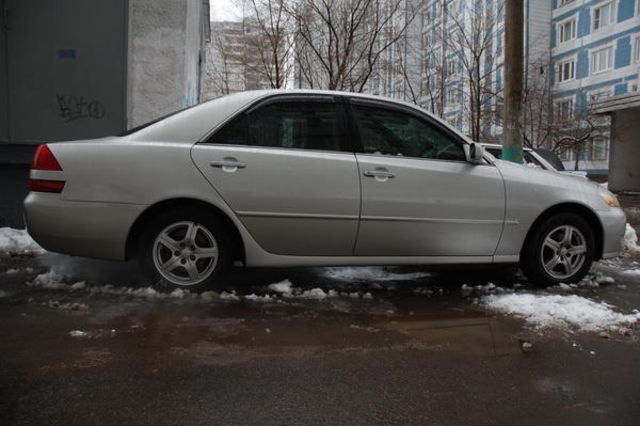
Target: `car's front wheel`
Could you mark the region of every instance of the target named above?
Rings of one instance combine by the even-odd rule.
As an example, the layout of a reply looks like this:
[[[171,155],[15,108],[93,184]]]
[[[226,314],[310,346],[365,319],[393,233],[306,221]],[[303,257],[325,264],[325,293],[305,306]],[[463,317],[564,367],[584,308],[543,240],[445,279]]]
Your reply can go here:
[[[151,281],[154,287],[164,290],[170,290],[178,288],[199,291],[212,287],[218,276],[231,265],[233,252],[228,234],[224,226],[208,215],[197,211],[180,212],[172,211],[158,216],[148,224],[140,239],[139,254],[139,262],[144,273]]]
[[[521,258],[521,265],[525,274],[534,285],[541,286],[553,285],[561,283],[577,283],[588,273],[595,256],[595,238],[590,226],[583,218],[576,214],[567,212],[549,217],[536,228],[524,247]]]

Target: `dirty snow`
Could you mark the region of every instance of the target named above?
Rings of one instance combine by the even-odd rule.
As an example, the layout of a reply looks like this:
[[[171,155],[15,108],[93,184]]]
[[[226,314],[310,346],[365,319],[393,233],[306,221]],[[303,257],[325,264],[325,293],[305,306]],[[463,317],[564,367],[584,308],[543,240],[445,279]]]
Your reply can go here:
[[[422,279],[430,276],[431,274],[424,272],[409,272],[405,273],[391,272],[382,267],[335,267],[333,268],[323,268],[322,274],[329,278],[342,281],[372,281],[376,282],[397,281],[408,281]]]
[[[284,281],[277,283],[269,284],[268,289],[277,293],[281,293],[282,294],[287,293],[291,293],[292,285],[291,281],[289,280],[284,280]]]
[[[320,288],[305,289],[296,287],[288,280],[268,285],[265,290],[273,292],[265,294],[250,293],[245,295],[239,294],[234,290],[230,292],[226,291],[221,292],[209,291],[198,294],[186,290],[176,289],[169,293],[160,292],[151,287],[142,287],[138,288],[114,286],[109,284],[103,285],[87,285],[85,281],[70,283],[65,282],[66,277],[54,271],[50,271],[38,275],[32,280],[25,284],[31,287],[46,289],[72,291],[82,291],[92,294],[99,294],[125,296],[148,299],[180,299],[201,300],[207,302],[218,300],[236,302],[243,300],[254,302],[275,302],[281,299],[320,300],[339,297],[368,300],[373,299],[373,295],[369,292],[340,292],[334,289],[324,290]]]
[[[26,230],[15,229],[7,227],[2,227],[0,230],[0,257],[6,256],[25,255],[34,255],[41,254],[45,252],[29,235]]]
[[[638,238],[634,228],[629,224],[627,222],[624,238],[624,246],[627,251],[633,253],[640,253],[640,247],[638,244]]]
[[[605,303],[599,303],[577,295],[541,295],[520,293],[516,294],[486,295],[480,302],[490,309],[504,314],[513,315],[518,318],[524,319],[528,325],[538,329],[557,328],[569,331],[575,331],[598,332],[608,330],[621,331],[634,324],[640,320],[640,313],[637,309],[630,314],[625,314],[615,311],[613,306]]]

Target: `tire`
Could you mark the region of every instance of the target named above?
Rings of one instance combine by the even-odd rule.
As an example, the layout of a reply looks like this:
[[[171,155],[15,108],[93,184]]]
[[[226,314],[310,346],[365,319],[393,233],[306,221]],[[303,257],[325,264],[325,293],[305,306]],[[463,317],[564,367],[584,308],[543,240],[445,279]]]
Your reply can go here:
[[[156,289],[164,292],[180,289],[198,292],[213,288],[221,275],[231,267],[233,260],[233,244],[228,230],[223,223],[215,218],[211,213],[194,209],[169,210],[156,216],[147,224],[140,237],[138,248],[138,261],[142,271]]]
[[[579,215],[567,212],[557,214],[546,219],[535,228],[526,242],[521,255],[521,268],[529,280],[533,285],[541,287],[563,283],[577,283],[588,273],[595,256],[596,247],[594,234],[589,224]]]

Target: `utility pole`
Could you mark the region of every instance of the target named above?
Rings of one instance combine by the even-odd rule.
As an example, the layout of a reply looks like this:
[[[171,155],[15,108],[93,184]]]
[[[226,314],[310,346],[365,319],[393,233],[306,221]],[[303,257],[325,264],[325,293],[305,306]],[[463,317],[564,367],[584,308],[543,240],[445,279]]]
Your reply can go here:
[[[503,159],[508,161],[523,163],[522,105],[523,101],[524,73],[524,0],[505,0],[505,59],[504,64],[505,86],[504,123],[503,142]]]

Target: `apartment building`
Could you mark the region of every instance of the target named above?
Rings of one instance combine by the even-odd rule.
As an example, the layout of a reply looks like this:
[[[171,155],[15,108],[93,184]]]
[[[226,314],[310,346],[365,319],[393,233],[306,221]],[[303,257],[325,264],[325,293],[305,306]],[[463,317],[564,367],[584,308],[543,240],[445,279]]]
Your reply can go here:
[[[577,122],[592,121],[590,113],[592,104],[615,95],[621,95],[638,90],[638,76],[640,69],[640,21],[638,0],[553,0],[551,35],[551,51],[555,72],[553,86],[554,110],[559,119]],[[597,121],[594,125],[597,129],[580,150],[566,150],[563,154],[563,159],[568,167],[573,167],[577,159],[580,168],[594,174],[606,172],[608,168],[610,137],[608,122]]]

